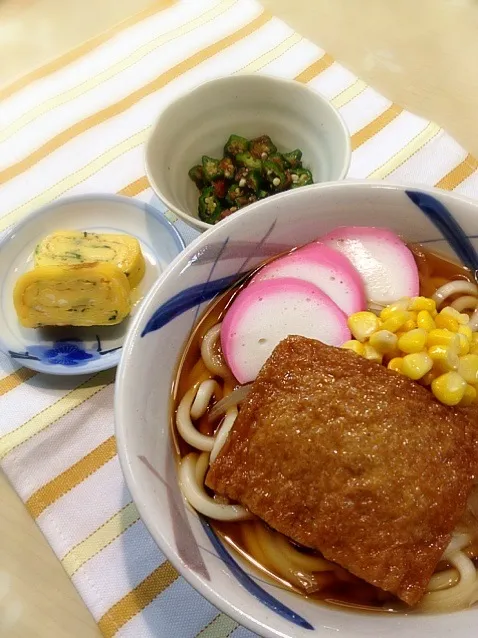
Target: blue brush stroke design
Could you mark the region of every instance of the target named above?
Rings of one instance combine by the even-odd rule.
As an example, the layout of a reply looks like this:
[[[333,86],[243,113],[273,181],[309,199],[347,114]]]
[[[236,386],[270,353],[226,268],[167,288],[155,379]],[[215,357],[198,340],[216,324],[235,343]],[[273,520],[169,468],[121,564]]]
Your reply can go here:
[[[426,216],[442,234],[448,242],[461,262],[474,272],[478,271],[478,254],[464,231],[445,206],[439,200],[428,194],[418,191],[412,191],[406,190],[405,192],[410,199]]]
[[[225,291],[233,284],[249,273],[247,272],[240,272],[238,273],[209,282],[205,285],[204,283],[198,284],[178,293],[157,309],[148,321],[141,334],[142,337],[167,325],[171,320],[185,312],[204,302],[213,299],[216,295]]]
[[[309,622],[286,606],[267,592],[261,587],[247,574],[227,551],[219,539],[209,523],[203,516],[199,516],[201,522],[207,536],[212,544],[218,555],[243,587],[252,595],[270,609],[285,619],[307,630],[314,630],[314,628]]]
[[[254,255],[260,250],[275,228],[277,220],[274,220],[262,238],[257,243],[252,243],[252,247],[250,252],[236,274],[213,281],[211,279],[216,266],[221,257],[226,256],[226,249],[230,247],[235,248],[235,242],[229,243],[229,236],[220,246],[218,252],[214,257],[213,264],[206,281],[191,287],[177,294],[157,309],[147,323],[141,334],[141,338],[163,327],[176,317],[190,309],[197,308],[193,323],[196,322],[201,303],[212,299],[218,294],[227,290],[232,284],[237,282],[251,271],[246,271],[246,266]],[[200,263],[202,255],[207,253],[202,253],[199,257],[195,256],[194,263]]]
[[[51,365],[76,366],[81,366],[98,359],[102,356],[120,350],[120,346],[109,350],[102,350],[100,339],[96,335],[97,346],[95,350],[84,347],[82,340],[77,338],[66,338],[58,340],[50,345],[32,345],[24,352],[7,351],[12,358],[19,359],[39,361],[44,364]]]
[[[206,281],[204,284],[204,289],[206,290],[212,278],[215,269],[217,264],[224,252],[229,242],[229,237],[227,237],[223,243],[215,259],[214,260]],[[200,304],[198,304],[196,310],[195,317],[194,315],[193,325],[195,324],[200,310]]]

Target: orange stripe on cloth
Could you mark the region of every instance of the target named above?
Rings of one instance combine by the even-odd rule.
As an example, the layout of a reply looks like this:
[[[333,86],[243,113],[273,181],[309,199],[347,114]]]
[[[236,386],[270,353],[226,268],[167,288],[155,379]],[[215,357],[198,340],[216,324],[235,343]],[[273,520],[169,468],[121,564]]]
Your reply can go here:
[[[136,90],[117,102],[91,115],[58,134],[29,155],[18,162],[0,171],[0,185],[21,174],[71,140],[94,127],[122,113],[133,106],[134,104],[160,89],[173,80],[230,46],[253,33],[268,22],[272,18],[268,13],[264,12],[243,27],[219,41],[201,50],[173,67],[150,82]]]
[[[167,561],[161,565],[137,586],[114,605],[102,616],[98,622],[98,626],[104,637],[105,638],[111,638],[129,621],[146,607],[160,594],[178,578],[178,574],[172,565]]]
[[[26,505],[32,516],[36,518],[46,509],[60,498],[82,482],[113,458],[116,454],[116,446],[115,437],[111,436],[98,447],[37,491],[26,501]]]
[[[436,183],[436,187],[447,190],[453,190],[474,173],[478,168],[478,160],[469,153],[464,160],[446,175],[438,182]]]
[[[117,194],[129,197],[133,197],[138,194],[150,187],[150,185],[146,176],[142,176],[129,184],[118,192]]]
[[[384,128],[403,112],[402,108],[394,104],[392,104],[389,108],[367,125],[352,135],[351,141],[352,145],[352,150],[355,150],[365,143]]]
[[[119,23],[110,29],[84,43],[42,66],[19,78],[10,84],[0,90],[0,101],[5,99],[27,86],[27,85],[43,78],[59,70],[77,60],[91,51],[110,40],[120,32],[136,24],[160,11],[164,10],[175,4],[177,0],[158,0],[154,4],[140,12]]]
[[[26,368],[21,368],[16,371],[12,373],[0,380],[0,396],[2,396],[20,385],[37,374],[38,373],[34,371]]]
[[[334,62],[334,60],[329,54],[325,53],[321,58],[310,65],[295,77],[295,80],[303,83],[307,83],[313,79],[322,72],[331,66]]]

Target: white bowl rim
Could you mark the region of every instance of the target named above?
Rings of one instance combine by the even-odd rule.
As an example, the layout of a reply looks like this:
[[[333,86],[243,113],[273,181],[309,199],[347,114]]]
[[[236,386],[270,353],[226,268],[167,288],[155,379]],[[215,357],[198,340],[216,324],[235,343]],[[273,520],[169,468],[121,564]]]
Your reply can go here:
[[[156,195],[169,209],[186,223],[194,228],[206,231],[214,227],[182,210],[163,195],[162,191],[158,186],[154,176],[151,171],[148,160],[148,154],[152,139],[161,119],[168,110],[175,107],[179,102],[189,97],[194,93],[209,85],[244,77],[251,78],[265,78],[280,84],[288,84],[305,91],[311,93],[333,113],[342,131],[345,142],[345,156],[341,172],[333,182],[345,179],[350,167],[352,152],[351,135],[343,117],[337,108],[318,91],[310,86],[293,79],[277,77],[269,74],[257,73],[237,73],[236,75],[216,77],[198,84],[191,89],[183,91],[178,97],[163,106],[151,125],[144,153],[144,166],[147,179]],[[329,181],[313,183],[315,185],[333,183]],[[269,196],[265,199],[276,198],[284,193]],[[218,223],[222,224],[224,220]]]
[[[162,283],[180,261],[189,259],[190,255],[194,253],[204,240],[205,235],[199,235],[186,249],[173,260],[151,288],[144,300],[139,312],[135,316],[126,338],[116,376],[114,400],[114,419],[118,456],[125,481],[142,520],[148,530],[153,529],[154,514],[145,508],[142,501],[140,487],[132,471],[125,443],[127,426],[123,417],[122,405],[127,394],[119,389],[127,386],[127,376],[128,356],[140,334],[140,325],[150,312],[150,305]],[[157,545],[182,577],[199,593],[218,609],[232,618],[241,625],[260,636],[267,638],[277,638],[277,633],[271,631],[258,620],[251,617],[234,607],[227,599],[222,597],[213,589],[203,583],[201,577],[190,569],[185,569],[175,551],[152,535]],[[359,188],[397,191],[416,190],[435,196],[448,198],[474,208],[478,211],[478,202],[465,196],[434,187],[424,185],[386,182],[377,180],[358,179],[320,183],[304,187],[304,189],[324,190]],[[239,211],[235,215],[244,215],[265,204],[266,200],[261,200]],[[294,191],[287,191],[275,197],[288,198]],[[316,626],[314,632],[320,631],[323,627]],[[226,224],[230,223],[233,217],[224,220]],[[208,240],[212,239],[207,234]]]
[[[178,256],[182,253],[186,245],[184,239],[171,221],[158,209],[149,203],[130,197],[109,193],[87,193],[56,199],[34,210],[19,222],[12,225],[0,241],[0,251],[10,241],[14,239],[16,234],[30,224],[32,220],[62,206],[82,202],[107,201],[127,204],[139,209],[155,218],[170,234],[178,248]],[[34,361],[23,362],[23,365],[37,372],[58,376],[82,376],[92,374],[116,367],[119,362],[122,351],[127,337],[119,350],[113,353],[110,357],[93,362],[83,369],[68,368],[47,366],[40,362]],[[4,348],[0,337],[0,352],[10,357]],[[17,363],[19,361],[12,359]]]

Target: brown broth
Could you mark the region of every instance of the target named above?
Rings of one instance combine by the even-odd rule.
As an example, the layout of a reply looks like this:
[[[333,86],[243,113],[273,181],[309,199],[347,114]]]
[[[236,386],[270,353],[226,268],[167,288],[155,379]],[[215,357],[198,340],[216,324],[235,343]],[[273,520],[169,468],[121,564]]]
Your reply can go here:
[[[316,600],[369,611],[394,612],[406,610],[406,605],[390,594],[354,576],[339,566],[335,566],[333,571],[323,573],[319,575],[321,590],[310,593],[289,581],[274,570],[274,566],[250,550],[250,538],[254,525],[260,524],[267,527],[261,520],[255,518],[254,521],[236,522],[228,522],[210,521],[224,542],[249,561],[258,574],[271,580],[278,586],[301,594]],[[177,452],[179,458],[192,451],[189,445],[177,436],[174,419],[179,402],[188,389],[204,380],[213,377],[206,368],[201,359],[200,348],[201,341],[208,330],[221,321],[234,298],[248,282],[248,278],[217,298],[207,309],[193,331],[186,345],[173,386],[172,430]],[[442,285],[448,281],[457,279],[473,281],[473,277],[468,269],[438,254],[427,251],[418,245],[410,245],[419,270],[420,286],[420,294],[429,297]],[[205,433],[212,434],[206,415],[199,424],[199,429]],[[322,556],[317,552],[301,547],[304,553],[313,556]],[[478,550],[478,529],[477,538],[471,551]],[[440,564],[439,569],[447,568],[446,564]]]

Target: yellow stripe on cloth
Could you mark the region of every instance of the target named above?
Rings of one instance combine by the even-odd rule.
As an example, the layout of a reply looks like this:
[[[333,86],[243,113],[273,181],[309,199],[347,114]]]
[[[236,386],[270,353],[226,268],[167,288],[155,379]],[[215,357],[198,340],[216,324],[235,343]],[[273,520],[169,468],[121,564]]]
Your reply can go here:
[[[157,0],[151,6],[123,21],[98,36],[93,38],[46,64],[19,78],[9,85],[0,90],[0,101],[5,99],[32,83],[54,73],[82,57],[110,40],[122,31],[174,5],[177,0]]]
[[[364,90],[368,88],[367,84],[361,80],[356,80],[351,86],[347,88],[342,91],[336,96],[331,100],[332,104],[338,109],[342,108],[356,97],[361,94]]]
[[[300,82],[307,83],[313,79],[332,65],[335,61],[329,54],[325,53],[322,57],[310,65],[295,77],[295,80]]]
[[[256,72],[272,62],[285,53],[303,39],[298,33],[294,33],[268,52],[241,69],[239,73],[252,73]]]
[[[144,143],[148,135],[149,127],[145,128],[108,150],[78,171],[66,177],[48,189],[44,191],[2,217],[0,221],[0,230],[3,230],[23,217],[25,213],[56,198],[96,173],[121,155]],[[157,78],[154,82],[157,90],[180,75],[190,70],[194,67],[220,51],[225,47],[230,46],[253,33],[270,20],[270,15],[264,12],[247,25],[219,42],[210,46],[184,61]]]
[[[438,182],[436,183],[436,187],[448,190],[452,190],[458,186],[475,172],[478,168],[478,160],[474,158],[471,154],[468,154],[464,160]]]
[[[429,123],[424,130],[415,136],[407,145],[381,166],[367,176],[371,179],[383,179],[401,166],[433,139],[441,130],[439,126],[433,123]]]
[[[16,371],[8,375],[0,380],[0,396],[4,396],[3,395],[17,387],[37,374],[36,372],[27,368],[21,368]]]
[[[17,447],[30,439],[40,432],[44,430],[87,400],[108,385],[114,381],[114,370],[106,370],[95,375],[57,401],[53,404],[34,416],[25,423],[14,430],[0,437],[0,460]]]
[[[111,638],[129,621],[146,607],[160,594],[178,578],[178,574],[172,565],[167,561],[155,570],[137,586],[114,605],[102,616],[98,622],[98,626],[104,637],[105,638]]]
[[[233,631],[239,627],[238,623],[233,620],[224,614],[220,613],[214,618],[212,622],[196,635],[196,638],[227,638]]]
[[[231,8],[238,0],[222,0],[220,3],[195,19],[165,33],[153,40],[143,45],[124,59],[71,89],[63,93],[46,100],[11,124],[0,131],[0,142],[4,141],[19,131],[40,116],[82,95],[105,82],[134,65],[147,55],[164,45],[180,37],[209,22]]]
[[[0,231],[21,219],[26,213],[39,206],[46,204],[55,199],[78,184],[84,181],[118,158],[122,155],[142,144],[146,141],[150,127],[147,127],[110,149],[109,149],[79,170],[61,180],[56,184],[12,211],[0,219]]]
[[[83,458],[34,493],[25,503],[33,518],[37,518],[46,509],[56,501],[86,479],[113,458],[116,454],[116,446],[115,437],[111,436],[104,442]]]
[[[376,118],[360,130],[353,134],[351,140],[352,146],[352,150],[356,150],[365,143],[382,130],[397,117],[403,112],[402,108],[394,104],[393,104]]]
[[[89,536],[69,551],[61,560],[64,568],[68,575],[71,577],[86,563],[108,546],[135,523],[139,520],[139,515],[134,503],[129,503]]]
[[[202,49],[174,66],[154,79],[113,104],[108,106],[76,123],[55,136],[46,143],[21,160],[0,171],[0,185],[18,176],[74,138],[124,112],[135,104],[163,87],[170,82],[233,44],[250,35],[270,21],[271,17],[268,13],[263,12],[249,23],[233,33],[214,43]]]

